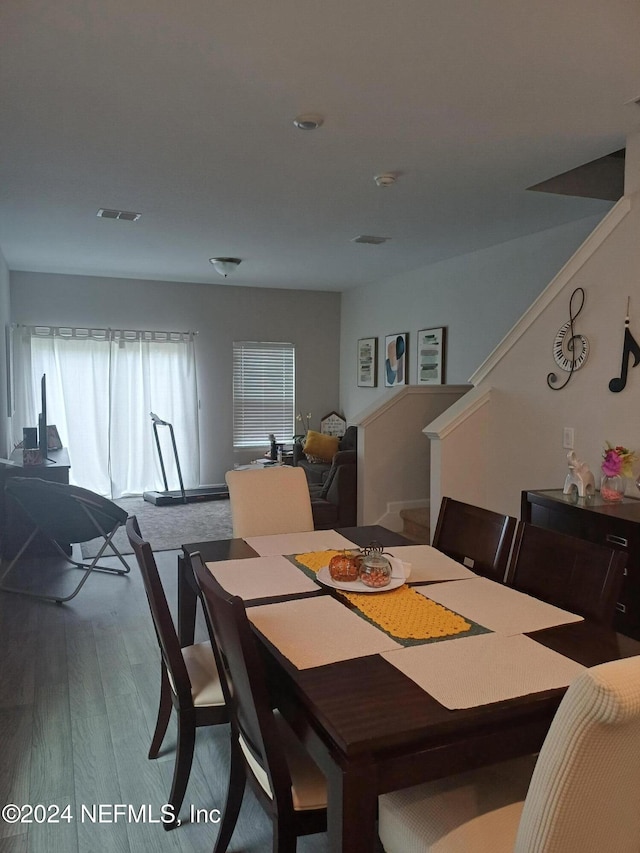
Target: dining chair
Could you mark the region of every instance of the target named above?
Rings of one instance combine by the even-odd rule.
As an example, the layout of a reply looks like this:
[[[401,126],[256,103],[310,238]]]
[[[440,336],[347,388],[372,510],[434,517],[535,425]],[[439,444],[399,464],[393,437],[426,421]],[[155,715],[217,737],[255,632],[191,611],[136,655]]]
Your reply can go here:
[[[589,619],[608,625],[612,624],[628,555],[624,552],[520,521],[516,533],[513,550],[507,574],[507,583],[517,589],[547,602],[579,614]]]
[[[223,675],[222,682],[231,722],[231,767],[228,793],[213,853],[225,853],[234,831],[247,781],[272,822],[272,848],[275,853],[294,853],[297,837],[326,831],[326,814],[327,794],[325,778],[281,715],[272,709],[263,664],[242,599],[228,594],[205,567],[198,552],[190,555],[193,570],[200,588],[213,648],[218,648],[218,665]]]
[[[314,525],[309,490],[305,473],[301,467],[276,466],[262,469],[235,470],[225,473],[229,492],[234,537],[255,536],[313,531]]]
[[[176,758],[172,783],[167,803],[172,807],[174,820],[163,822],[164,829],[174,829],[184,797],[192,765],[196,728],[228,722],[228,714],[214,654],[209,642],[194,644],[181,648],[152,550],[148,542],[142,539],[136,516],[127,519],[126,530],[142,576],[161,656],[161,683],[159,707],[156,725],[148,755],[151,760],[157,757],[166,732],[173,707],[177,715],[177,735]]]
[[[379,798],[379,835],[386,853],[558,853],[601,853],[606,850],[627,853],[638,850],[640,831],[640,655],[599,665],[584,671],[570,686],[561,702],[538,757],[527,757],[384,795]]]
[[[0,575],[0,589],[60,603],[70,601],[79,593],[92,571],[123,575],[129,573],[130,567],[113,541],[114,535],[127,520],[127,512],[111,501],[89,490],[64,483],[49,481],[35,477],[9,477],[5,484],[5,494],[28,523],[29,527],[22,545]],[[67,595],[53,595],[6,585],[5,580],[36,537],[47,539],[53,553],[57,552],[66,562],[84,572],[75,587]],[[71,545],[88,542],[100,538],[102,542],[95,556],[86,562],[75,560],[60,543]],[[117,557],[122,567],[114,567],[100,563],[101,558],[110,555]]]
[[[443,497],[433,539],[432,546],[479,574],[500,582],[504,582],[516,522],[515,518],[449,498]]]

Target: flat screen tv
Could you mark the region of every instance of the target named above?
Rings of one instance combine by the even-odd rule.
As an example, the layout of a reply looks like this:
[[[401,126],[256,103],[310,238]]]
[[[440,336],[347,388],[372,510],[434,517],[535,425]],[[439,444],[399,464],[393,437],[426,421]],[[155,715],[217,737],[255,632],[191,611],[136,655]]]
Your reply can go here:
[[[43,374],[41,381],[41,410],[38,419],[38,446],[43,464],[47,458],[48,445],[47,422],[46,399],[46,374]]]

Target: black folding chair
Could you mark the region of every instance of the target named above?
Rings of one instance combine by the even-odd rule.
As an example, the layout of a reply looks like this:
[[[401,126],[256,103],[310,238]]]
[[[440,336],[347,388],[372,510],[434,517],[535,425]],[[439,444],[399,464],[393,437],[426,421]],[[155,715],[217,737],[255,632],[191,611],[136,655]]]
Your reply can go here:
[[[130,567],[112,540],[117,530],[127,521],[127,512],[108,499],[80,487],[33,478],[10,477],[6,480],[5,489],[6,495],[27,519],[33,527],[20,549],[0,575],[0,589],[23,594],[60,603],[70,600],[76,596],[93,570],[123,575],[130,571]],[[65,560],[77,568],[84,570],[84,574],[71,594],[64,596],[43,594],[5,585],[5,579],[38,534],[48,540]],[[105,540],[90,563],[73,560],[60,543],[77,544],[101,537]],[[124,568],[114,568],[99,564],[100,559],[109,548],[120,561]]]

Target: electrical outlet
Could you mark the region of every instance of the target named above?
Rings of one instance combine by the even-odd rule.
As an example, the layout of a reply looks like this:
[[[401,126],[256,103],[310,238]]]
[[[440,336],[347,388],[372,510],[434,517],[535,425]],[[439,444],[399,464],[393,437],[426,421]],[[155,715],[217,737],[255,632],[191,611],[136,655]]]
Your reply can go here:
[[[566,427],[563,430],[563,448],[570,450],[574,449],[574,428]]]

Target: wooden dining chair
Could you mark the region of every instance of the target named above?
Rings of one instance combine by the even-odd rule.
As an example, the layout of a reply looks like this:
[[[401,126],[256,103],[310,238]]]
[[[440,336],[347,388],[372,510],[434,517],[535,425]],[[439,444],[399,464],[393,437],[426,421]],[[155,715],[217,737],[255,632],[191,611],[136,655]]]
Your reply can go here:
[[[223,675],[222,682],[231,722],[231,767],[228,793],[214,853],[225,853],[234,831],[247,781],[272,822],[273,853],[294,853],[297,837],[326,831],[326,814],[327,794],[325,778],[281,715],[272,709],[262,660],[241,597],[228,595],[205,567],[199,553],[193,553],[190,559],[201,593],[213,647],[218,649],[218,666]]]
[[[542,600],[606,625],[612,624],[623,578],[627,557],[625,552],[523,522],[519,522],[507,576],[507,583],[517,589]]]
[[[177,737],[176,758],[172,783],[167,803],[173,810],[173,816],[177,819],[184,797],[192,765],[196,728],[228,722],[229,717],[214,655],[209,642],[194,644],[181,648],[151,547],[141,536],[136,516],[131,516],[126,523],[126,531],[141,572],[161,655],[161,684],[158,716],[148,756],[151,760],[157,757],[166,732],[173,707],[177,715]],[[177,825],[176,820],[163,822],[164,829],[171,829]]]
[[[386,853],[535,853],[603,853],[637,853],[640,836],[640,784],[637,772],[640,765],[640,655],[599,665],[585,671],[571,684],[560,705],[538,757],[526,757],[380,796],[379,801],[379,835]]]
[[[227,472],[226,477],[229,493],[234,537],[255,536],[313,531],[314,526],[309,489],[303,468],[287,466],[277,466],[253,470],[235,470]]]
[[[504,582],[516,522],[515,518],[445,497],[442,500],[432,546],[479,574],[500,582]]]

